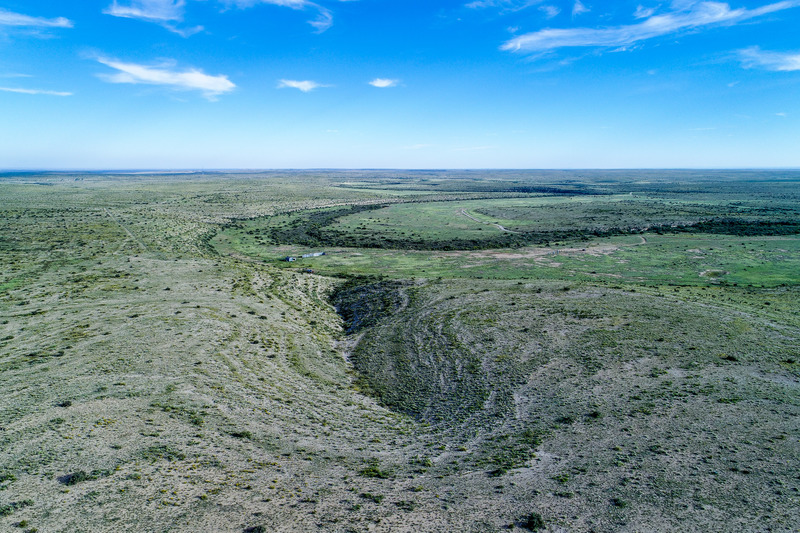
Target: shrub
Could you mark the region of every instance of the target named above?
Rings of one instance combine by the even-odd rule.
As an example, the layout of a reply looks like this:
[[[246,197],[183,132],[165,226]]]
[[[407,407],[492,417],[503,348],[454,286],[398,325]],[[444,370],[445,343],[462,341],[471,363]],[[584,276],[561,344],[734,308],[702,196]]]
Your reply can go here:
[[[90,475],[85,472],[86,471],[81,470],[73,473],[62,476],[59,480],[62,484],[69,486],[75,485],[82,482],[92,479]]]
[[[524,518],[520,526],[524,529],[532,531],[537,531],[545,528],[545,522],[543,518],[539,513],[533,512],[528,517]]]
[[[380,504],[384,498],[384,495],[373,494],[364,492],[366,493],[360,493],[360,497],[371,500],[372,501],[377,504]]]
[[[376,478],[383,479],[388,479],[392,474],[388,471],[380,469],[380,465],[376,462],[375,462],[360,470],[359,475],[366,477]]]

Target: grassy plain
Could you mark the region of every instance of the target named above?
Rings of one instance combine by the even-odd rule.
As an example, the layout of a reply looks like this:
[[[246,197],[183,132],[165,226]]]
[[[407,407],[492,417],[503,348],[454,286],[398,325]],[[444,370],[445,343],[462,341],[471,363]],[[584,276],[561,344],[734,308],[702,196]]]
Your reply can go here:
[[[800,518],[800,306],[800,237],[790,224],[800,219],[799,173],[717,172],[360,172],[158,175],[52,174],[0,176],[0,528],[13,531],[525,531],[795,531]],[[490,236],[515,235],[495,225],[545,241],[501,243]],[[289,264],[281,258],[315,251],[326,255]],[[710,233],[671,226],[699,223]],[[467,249],[441,249],[447,243],[471,243]]]

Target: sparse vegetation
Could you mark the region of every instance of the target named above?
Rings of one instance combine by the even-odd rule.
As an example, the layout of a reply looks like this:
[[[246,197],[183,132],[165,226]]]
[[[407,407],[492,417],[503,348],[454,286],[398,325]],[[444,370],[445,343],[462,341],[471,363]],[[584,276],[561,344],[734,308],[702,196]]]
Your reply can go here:
[[[168,461],[183,460],[187,457],[184,453],[168,445],[155,445],[147,448],[141,452],[142,458],[150,460],[158,460],[162,459]]]
[[[800,520],[795,497],[800,490],[799,361],[800,203],[797,172],[401,173],[367,171],[193,176],[74,174],[0,176],[0,450],[0,530],[101,531],[497,531],[503,528],[582,531],[791,531]],[[287,263],[281,259],[319,251],[327,254]]]
[[[0,517],[6,517],[12,515],[16,511],[33,505],[33,501],[28,499],[24,500],[12,502],[8,504],[4,504],[0,505]]]

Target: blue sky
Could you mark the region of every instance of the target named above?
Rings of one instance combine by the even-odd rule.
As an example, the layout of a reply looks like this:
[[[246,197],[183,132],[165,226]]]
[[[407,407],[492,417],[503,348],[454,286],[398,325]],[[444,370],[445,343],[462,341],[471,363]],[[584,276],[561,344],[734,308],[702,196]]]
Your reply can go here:
[[[800,0],[769,2],[649,1],[529,0],[0,0],[0,169],[434,168],[555,168],[800,167]]]

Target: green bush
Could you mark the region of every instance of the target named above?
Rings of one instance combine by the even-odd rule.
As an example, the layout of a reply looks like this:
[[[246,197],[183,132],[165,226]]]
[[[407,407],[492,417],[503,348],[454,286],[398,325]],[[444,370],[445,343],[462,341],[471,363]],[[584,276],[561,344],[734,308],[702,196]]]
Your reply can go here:
[[[387,479],[391,477],[391,472],[386,470],[381,470],[379,464],[375,462],[364,468],[359,471],[359,475],[366,477],[383,479]]]
[[[523,520],[520,527],[532,531],[537,531],[545,528],[545,522],[542,516],[538,512],[533,512],[527,517]]]

